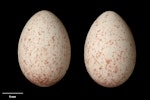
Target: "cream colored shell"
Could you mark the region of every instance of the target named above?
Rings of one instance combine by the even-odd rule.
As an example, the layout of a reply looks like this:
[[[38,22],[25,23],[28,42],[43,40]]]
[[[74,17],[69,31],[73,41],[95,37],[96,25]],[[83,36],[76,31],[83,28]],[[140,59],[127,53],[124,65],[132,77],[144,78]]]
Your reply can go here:
[[[85,40],[84,54],[85,64],[87,71],[93,80],[100,85],[104,86],[105,87],[116,87],[124,83],[129,78],[132,73],[133,72],[136,60],[136,49],[134,39],[132,35],[131,31],[125,22],[118,14],[113,11],[107,11],[103,13],[94,21],[87,35],[86,42]]]
[[[60,20],[52,13],[49,11],[45,10],[41,10],[32,16],[29,20],[24,27],[19,40],[18,49],[18,58],[20,67],[23,73],[28,80],[34,84],[41,87],[45,87],[52,86],[63,78],[67,71],[69,66],[71,54],[71,50],[69,38],[66,30],[64,26]]]

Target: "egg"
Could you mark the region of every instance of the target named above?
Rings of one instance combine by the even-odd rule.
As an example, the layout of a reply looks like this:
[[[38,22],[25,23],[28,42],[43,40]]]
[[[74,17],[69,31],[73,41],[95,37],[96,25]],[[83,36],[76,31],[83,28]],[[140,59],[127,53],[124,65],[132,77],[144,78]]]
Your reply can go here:
[[[23,29],[19,39],[18,48],[18,60],[20,67],[21,70],[24,76],[32,83],[40,87],[48,87],[53,85],[60,81],[65,75],[69,67],[71,54],[71,49],[69,37],[66,28],[57,16],[51,12],[47,10],[41,10],[36,13],[28,20]]]
[[[89,30],[85,41],[84,48],[84,56],[85,66],[88,73],[91,78],[98,84],[104,87],[110,88],[117,87],[121,85],[127,81],[133,72],[135,66],[136,60],[136,48],[134,38],[130,29],[126,22],[123,19],[120,15],[113,11],[105,11],[94,21]]]

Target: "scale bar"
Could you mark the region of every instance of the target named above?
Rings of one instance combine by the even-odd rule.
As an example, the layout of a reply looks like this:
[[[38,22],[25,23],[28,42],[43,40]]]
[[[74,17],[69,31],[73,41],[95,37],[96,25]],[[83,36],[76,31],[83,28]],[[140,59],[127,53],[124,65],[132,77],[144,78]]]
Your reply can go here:
[[[2,92],[2,94],[23,94],[23,92]]]

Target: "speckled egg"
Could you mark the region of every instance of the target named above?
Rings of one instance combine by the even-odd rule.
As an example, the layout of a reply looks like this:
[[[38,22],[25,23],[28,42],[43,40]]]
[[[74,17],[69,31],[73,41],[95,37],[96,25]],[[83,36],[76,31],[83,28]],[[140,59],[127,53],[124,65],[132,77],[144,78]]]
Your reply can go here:
[[[104,87],[115,87],[119,86],[128,80],[132,73],[134,69],[136,60],[136,51],[135,42],[132,34],[131,31],[126,23],[116,12],[112,11],[106,11],[100,15],[94,22],[91,27],[87,35],[84,48],[84,59],[86,68],[88,73],[93,80],[98,84]]]
[[[67,31],[61,21],[52,12],[45,10],[41,10],[33,15],[26,24],[23,29],[19,40],[18,47],[18,57],[19,63],[21,70],[26,78],[31,82],[36,85],[42,87],[46,87],[51,86],[55,84],[63,78],[67,71],[69,67],[71,54],[71,49],[70,42]]]

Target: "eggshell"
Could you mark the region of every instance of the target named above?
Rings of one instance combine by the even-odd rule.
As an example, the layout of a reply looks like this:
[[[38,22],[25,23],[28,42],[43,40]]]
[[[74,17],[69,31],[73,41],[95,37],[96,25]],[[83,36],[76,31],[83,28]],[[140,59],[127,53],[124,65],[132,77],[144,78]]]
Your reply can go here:
[[[29,20],[24,27],[19,40],[18,47],[18,58],[20,67],[23,73],[28,80],[34,84],[41,87],[46,87],[51,86],[55,84],[63,78],[67,71],[69,67],[71,54],[71,50],[69,38],[66,30],[64,26],[60,20],[51,12],[46,10],[41,10],[33,15]]]
[[[91,27],[87,35],[84,48],[84,57],[86,69],[90,76],[95,82],[104,87],[116,87],[124,83],[131,75],[134,69],[135,64],[136,60],[136,49],[134,39],[132,34],[131,31],[126,23],[116,12],[112,11],[106,11],[100,15],[94,22]]]

